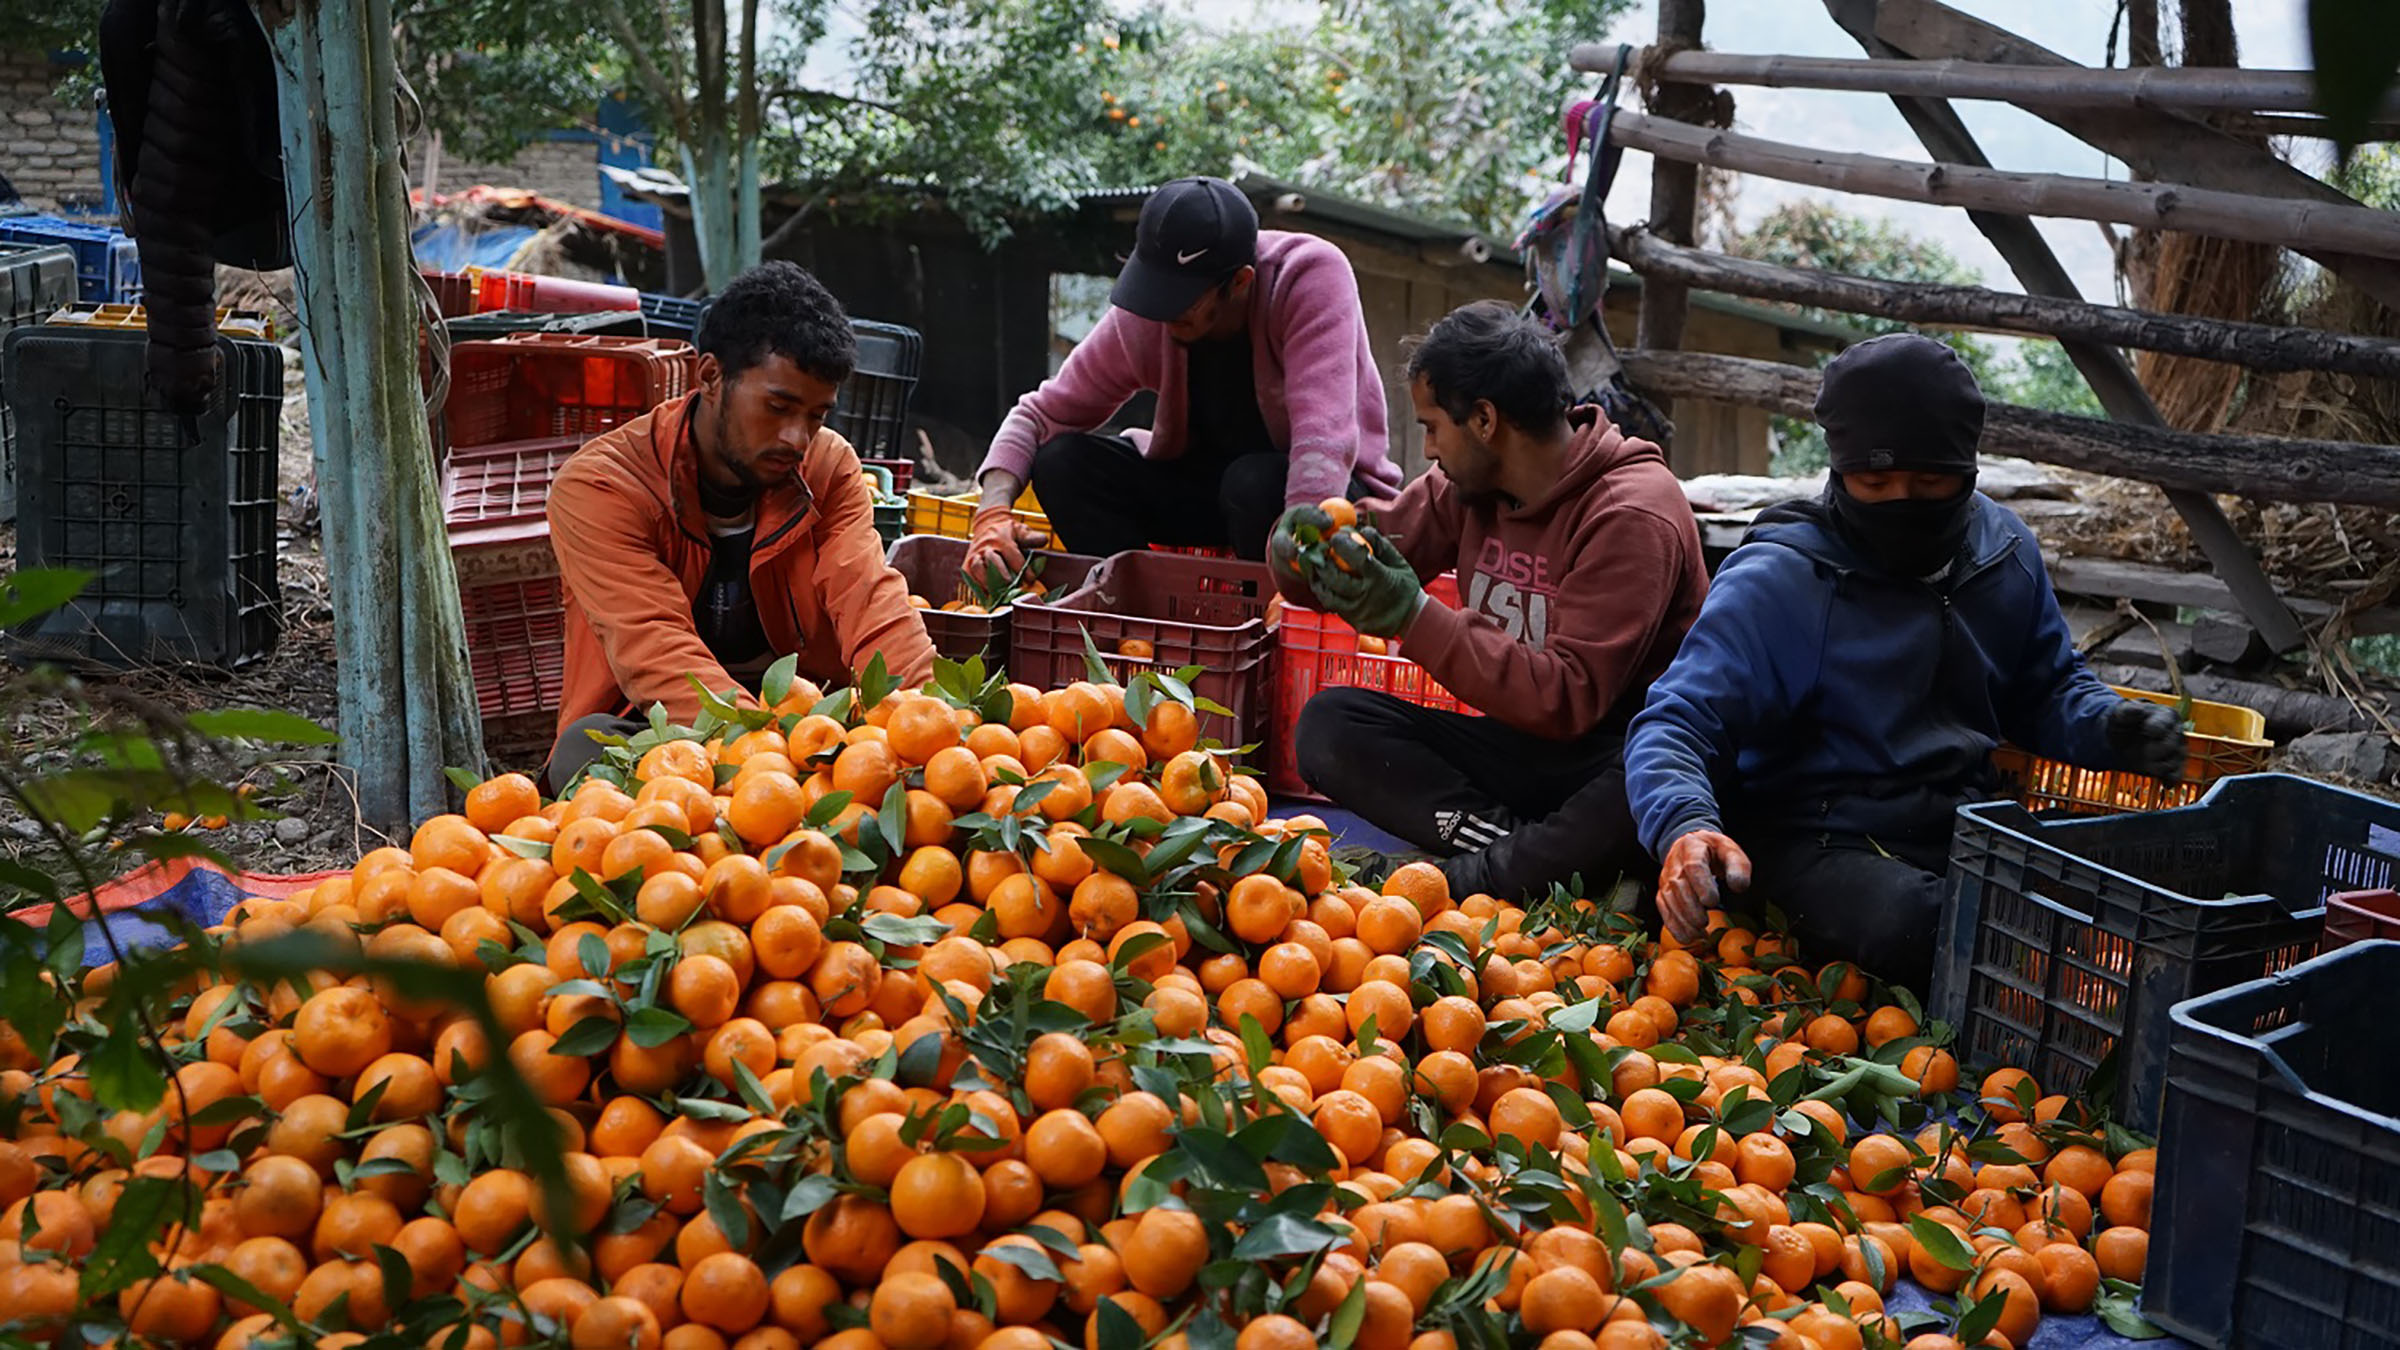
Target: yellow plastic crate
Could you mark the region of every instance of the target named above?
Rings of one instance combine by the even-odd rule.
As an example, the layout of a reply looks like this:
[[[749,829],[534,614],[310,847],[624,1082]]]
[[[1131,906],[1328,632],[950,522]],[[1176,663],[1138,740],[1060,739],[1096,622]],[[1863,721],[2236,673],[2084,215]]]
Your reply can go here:
[[[56,311],[44,322],[54,325],[75,325],[111,329],[146,329],[146,310],[139,304],[100,304],[78,303]],[[273,318],[261,312],[221,307],[216,312],[216,328],[225,336],[270,340],[274,337]]]
[[[2247,707],[2194,699],[2191,706],[2191,726],[2187,731],[2187,758],[2181,782],[2170,785],[2135,772],[2094,770],[2034,756],[2010,744],[1995,748],[1992,759],[2010,796],[2031,810],[2059,810],[2086,815],[2159,810],[2187,805],[2199,799],[2218,778],[2264,771],[2273,745],[2267,738],[2263,714]],[[2116,687],[2122,696],[2172,707],[2178,701],[2170,694]]]
[[[973,492],[944,497],[924,490],[911,490],[907,495],[907,534],[964,539],[969,537],[980,494]],[[1051,542],[1051,524],[1031,489],[1027,487],[1018,498],[1012,512],[1021,524],[1042,534],[1046,544]]]

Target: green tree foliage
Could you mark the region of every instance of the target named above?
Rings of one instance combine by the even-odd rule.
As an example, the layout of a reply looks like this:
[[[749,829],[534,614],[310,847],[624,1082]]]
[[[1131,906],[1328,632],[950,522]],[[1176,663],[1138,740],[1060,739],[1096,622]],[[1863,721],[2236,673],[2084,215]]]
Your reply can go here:
[[[1122,143],[1109,161],[1112,180],[1138,182],[1179,172],[1230,171],[1241,160],[1305,185],[1505,238],[1555,179],[1564,157],[1558,118],[1567,99],[1592,81],[1569,70],[1562,56],[1573,42],[1598,36],[1625,2],[1577,3],[1553,0],[1504,7],[1459,0],[1326,0],[1310,25],[1220,33],[1189,24],[1177,25],[1168,41],[1130,47],[1124,85],[1110,112],[1121,112]]]
[[[1889,223],[1842,210],[1826,202],[1805,199],[1781,205],[1729,242],[1730,253],[1772,263],[1903,282],[1972,285],[1983,283],[1979,272],[1932,241],[1919,238]],[[2024,339],[2012,356],[2001,342],[1957,331],[1932,334],[1957,350],[1990,399],[2091,417],[2102,415],[2097,401],[2059,343],[2045,339]],[[1805,474],[1824,467],[1826,454],[1820,430],[1808,418],[1775,417],[1777,446],[1772,465],[1778,474]],[[1792,304],[1784,307],[1815,319],[1847,324],[1868,335],[1911,330],[1904,322]]]

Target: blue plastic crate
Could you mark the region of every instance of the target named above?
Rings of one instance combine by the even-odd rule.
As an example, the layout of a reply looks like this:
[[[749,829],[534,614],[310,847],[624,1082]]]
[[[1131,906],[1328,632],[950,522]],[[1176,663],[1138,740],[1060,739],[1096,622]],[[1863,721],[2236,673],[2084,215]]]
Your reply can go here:
[[[2139,1307],[2152,1321],[2199,1346],[2292,1350],[2347,1350],[2400,1345],[2400,1082],[2387,1047],[2390,991],[2400,982],[2400,942],[2358,943],[2271,976],[2177,1004],[2173,1017],[2148,1261]]]
[[[642,293],[640,300],[648,336],[676,338],[689,342],[695,340],[698,324],[708,302],[704,299],[693,299],[654,293]]]
[[[76,299],[75,259],[72,250],[62,245],[0,242],[0,338],[13,329],[36,322]],[[15,417],[5,398],[6,371],[0,369],[0,522],[13,521],[16,515]]]
[[[36,214],[0,218],[0,241],[63,244],[75,252],[79,299],[98,302],[131,303],[139,301],[141,290],[140,263],[135,239],[112,227]]]
[[[2330,893],[2389,885],[2400,862],[2400,805],[2287,774],[2256,774],[2221,779],[2195,804],[2163,811],[2058,819],[2037,818],[2016,803],[1969,804],[1957,813],[1930,1012],[1956,1029],[1959,1059],[1970,1066],[2007,1065],[2025,1069],[2049,1092],[2081,1093],[2100,1064],[2114,1059],[2113,1117],[2139,1131],[2156,1133],[2175,1003],[2289,967],[2315,953]]]

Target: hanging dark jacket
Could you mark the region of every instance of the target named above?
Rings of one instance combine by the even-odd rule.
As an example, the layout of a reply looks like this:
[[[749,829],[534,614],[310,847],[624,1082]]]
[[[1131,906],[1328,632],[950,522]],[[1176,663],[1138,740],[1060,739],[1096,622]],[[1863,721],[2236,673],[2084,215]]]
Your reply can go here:
[[[149,382],[179,412],[206,406],[218,380],[214,317],[216,264],[268,270],[291,265],[281,152],[277,76],[271,48],[249,0],[109,0],[99,25],[102,72],[119,147],[118,176],[127,227],[139,247],[149,334]]]
[[[1950,575],[1934,583],[1879,572],[1852,547],[1821,500],[1792,503],[1766,511],[1716,576],[1696,623],[1630,729],[1626,752],[1628,789],[1642,842],[1656,856],[1693,829],[1797,829],[1914,842],[1946,840],[1957,805],[1989,796],[1996,783],[1989,753],[2002,738],[2047,757],[2099,769],[2126,768],[2106,744],[2105,718],[2120,697],[2090,673],[2075,650],[2033,535],[2014,515],[1978,494],[1965,546]]]

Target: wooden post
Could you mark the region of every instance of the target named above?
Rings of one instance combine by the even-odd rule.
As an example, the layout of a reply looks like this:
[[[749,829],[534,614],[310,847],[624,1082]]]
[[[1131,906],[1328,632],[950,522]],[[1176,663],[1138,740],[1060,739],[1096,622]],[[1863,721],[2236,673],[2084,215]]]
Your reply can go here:
[[[1973,286],[1893,281],[1779,265],[1670,244],[1639,228],[1610,228],[1611,252],[1650,284],[1655,277],[1680,282],[1696,289],[1845,311],[1916,324],[2089,341],[2233,363],[2258,371],[2325,370],[2383,378],[2400,378],[2400,340],[2094,304]]]
[[[1653,161],[1648,228],[1674,243],[1695,243],[1699,170],[1697,165],[1662,160]],[[1688,289],[1679,283],[1644,285],[1639,300],[1636,343],[1646,349],[1673,351],[1681,348],[1688,315]],[[1689,50],[1700,46],[1705,20],[1705,0],[1659,0],[1658,45]],[[1709,89],[1678,85],[1659,88],[1653,110],[1664,116],[1695,119],[1703,115],[1710,101]],[[1689,473],[1693,458],[1678,438],[1672,438],[1668,449],[1670,464],[1679,473]]]
[[[2400,447],[2294,438],[2188,432],[2132,421],[2085,418],[1996,401],[1986,405],[1985,444],[1994,451],[2059,466],[2159,484],[2172,491],[2236,493],[2261,500],[2334,503],[2400,509]],[[1803,417],[1810,415],[1821,379],[1819,372],[1788,363],[1693,352],[1661,353],[1635,348],[1622,353],[1627,375],[1643,387],[1676,396],[1701,397]]]
[[[2187,116],[2146,109],[2088,110],[2033,106],[2026,110],[2125,162],[2146,178],[2261,196],[2356,204],[2339,190],[2267,152]],[[2073,66],[2065,58],[2000,27],[1933,0],[1823,0],[1835,19],[1875,57],[1950,57],[2042,67]],[[2304,247],[2300,251],[2387,306],[2400,311],[2400,262]]]
[[[2357,205],[2258,197],[2162,182],[2140,182],[1999,170],[1980,160],[1941,159],[1932,163],[1813,148],[1624,111],[1614,118],[1610,135],[1617,143],[1655,156],[1835,190],[1984,211],[2084,219],[2190,232],[2237,240],[2400,259],[2400,214]]]
[[[2281,653],[2297,650],[2307,642],[2303,629],[2211,495],[2191,488],[2161,487],[2198,546],[2272,650]],[[2032,222],[2023,216],[1970,211],[1970,218],[2003,256],[2028,292],[2073,300],[2082,298],[2075,284]],[[2094,342],[2073,341],[2062,344],[2112,419],[2164,429],[2164,420],[2120,351]],[[1978,144],[1946,100],[1894,97],[1894,104],[1932,155],[1954,162],[1988,166]],[[1914,54],[1891,46],[1875,33],[1880,0],[1823,0],[1834,17],[1873,58],[1903,57]]]
[[[419,398],[417,281],[410,252],[407,190],[400,156],[391,0],[299,0],[270,8],[269,32],[279,69],[284,160],[293,214],[298,310],[338,655],[337,681],[344,760],[356,773],[360,815],[388,832],[447,808],[445,766],[482,767],[480,724],[464,651],[458,587],[440,511],[427,421]]]
[[[2066,65],[2027,65],[1954,59],[1892,60],[1742,54],[1689,50],[1660,54],[1646,48],[1650,61],[1640,69],[1652,80],[1682,84],[1723,84],[2005,101],[2020,107],[2307,112],[2315,109],[2313,76],[2310,71],[2156,66],[2103,69]],[[1581,44],[1571,52],[1570,64],[1577,70],[1600,74],[1614,65],[1614,44]],[[2400,97],[2387,97],[2381,115],[2400,120]]]

